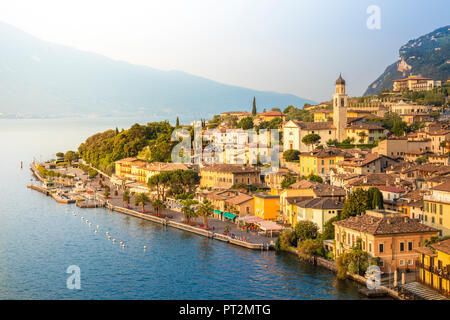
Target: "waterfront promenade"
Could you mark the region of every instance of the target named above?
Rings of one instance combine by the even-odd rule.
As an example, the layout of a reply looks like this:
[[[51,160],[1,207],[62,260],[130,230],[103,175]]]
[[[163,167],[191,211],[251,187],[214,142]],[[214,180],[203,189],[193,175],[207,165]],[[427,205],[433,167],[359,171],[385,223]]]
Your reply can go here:
[[[123,193],[122,189],[112,185],[109,177],[105,176],[101,184],[110,186],[111,193],[107,200],[99,189],[101,179],[99,174],[94,179],[90,179],[86,184],[86,189],[95,190],[94,195],[96,199],[106,203],[106,207],[112,210],[148,220],[194,233],[244,247],[250,249],[264,250],[273,249],[276,238],[251,232],[247,232],[239,228],[237,224],[227,220],[220,220],[212,217],[208,217],[208,227],[212,229],[205,230],[197,225],[191,225],[184,223],[184,214],[173,208],[162,209],[160,213],[171,217],[165,219],[154,216],[154,210],[150,204],[146,204],[144,208],[146,212],[141,212],[142,206],[135,206],[133,195],[127,209],[123,199]],[[60,169],[62,173],[69,174],[73,174],[81,180],[86,180],[87,176],[81,169],[70,167],[66,169]],[[38,172],[32,163],[31,170],[41,182],[45,180]],[[203,218],[199,217],[190,222],[201,224]],[[228,233],[223,232],[228,227]],[[34,187],[33,189],[43,189]],[[117,196],[114,192],[117,191]]]

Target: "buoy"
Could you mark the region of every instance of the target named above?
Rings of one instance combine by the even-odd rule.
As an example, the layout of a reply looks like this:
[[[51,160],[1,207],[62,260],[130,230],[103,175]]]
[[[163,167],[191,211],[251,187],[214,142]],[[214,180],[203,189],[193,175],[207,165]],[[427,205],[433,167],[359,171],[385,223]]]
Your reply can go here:
[[[98,225],[95,227],[98,229],[101,227]]]
[[[147,247],[146,246],[142,247],[144,248],[145,251]]]
[[[110,238],[112,237],[108,236],[108,240],[112,239]]]
[[[97,233],[97,230],[95,230],[94,233]]]

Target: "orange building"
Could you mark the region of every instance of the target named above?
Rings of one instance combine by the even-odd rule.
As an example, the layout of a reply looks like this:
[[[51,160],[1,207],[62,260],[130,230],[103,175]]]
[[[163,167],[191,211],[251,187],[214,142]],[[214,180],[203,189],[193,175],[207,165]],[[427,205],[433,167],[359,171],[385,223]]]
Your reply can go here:
[[[424,241],[438,235],[438,230],[423,224],[418,221],[405,216],[398,212],[377,210],[368,210],[364,215],[352,217],[344,220],[334,222],[335,229],[336,251],[337,256],[349,250],[355,245],[358,238],[362,239],[362,250],[368,253],[370,257],[378,257],[380,260],[380,267],[382,271],[390,273],[398,269],[408,269],[412,270],[416,268],[415,262],[418,258],[417,248],[423,247]]]

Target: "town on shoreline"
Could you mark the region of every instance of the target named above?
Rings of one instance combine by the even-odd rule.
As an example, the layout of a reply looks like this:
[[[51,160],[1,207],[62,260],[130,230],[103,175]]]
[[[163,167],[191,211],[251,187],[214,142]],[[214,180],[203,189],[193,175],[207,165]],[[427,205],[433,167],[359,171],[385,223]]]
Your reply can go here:
[[[275,250],[295,253],[302,259],[335,271],[340,279],[350,278],[367,286],[363,293],[369,296],[389,295],[401,299],[450,299],[450,123],[447,113],[449,81],[443,83],[419,76],[396,80],[392,89],[375,96],[352,98],[345,93],[346,81],[339,75],[332,100],[315,105],[306,105],[301,109],[289,105],[284,111],[275,108],[258,113],[255,97],[251,112],[231,111],[187,125],[181,125],[178,119],[173,128],[168,122],[148,123],[145,127],[136,124],[127,130],[111,130],[91,136],[75,151],[59,152],[53,160],[30,165],[39,182],[28,187],[53,197],[59,203],[73,203],[82,208],[102,207],[254,250]],[[201,129],[200,139],[194,132],[196,127]]]

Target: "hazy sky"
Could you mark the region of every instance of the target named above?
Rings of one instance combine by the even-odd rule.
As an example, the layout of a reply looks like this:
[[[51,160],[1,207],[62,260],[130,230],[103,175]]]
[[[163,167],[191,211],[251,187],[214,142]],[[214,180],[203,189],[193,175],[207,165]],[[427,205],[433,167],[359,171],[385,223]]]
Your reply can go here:
[[[228,0],[224,1],[202,0],[117,1],[109,0],[72,1],[50,0],[29,1],[15,0],[1,0],[0,5],[0,19],[42,39],[105,55],[112,58],[164,70],[180,70],[224,83],[262,90],[267,90],[293,94],[318,101],[329,100],[332,94],[334,82],[340,71],[347,82],[349,95],[361,95],[370,83],[380,75],[386,67],[397,59],[399,47],[409,40],[450,24],[450,0],[369,0],[306,0]],[[366,11],[371,4],[381,8],[381,30],[369,30],[365,24],[369,16]]]

